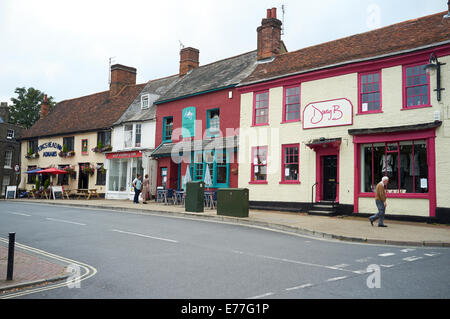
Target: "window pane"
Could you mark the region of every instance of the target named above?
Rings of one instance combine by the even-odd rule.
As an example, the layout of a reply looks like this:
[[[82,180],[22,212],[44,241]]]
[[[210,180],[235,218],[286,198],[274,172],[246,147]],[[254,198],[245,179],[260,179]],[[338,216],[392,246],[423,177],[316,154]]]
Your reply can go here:
[[[415,190],[416,193],[424,193],[428,192],[428,176],[427,153],[427,147],[425,139],[420,141],[414,141],[414,152],[413,163],[410,163],[410,174],[414,174],[414,178]]]
[[[372,183],[372,145],[362,145],[361,148],[362,159],[361,180],[361,191],[364,192],[374,192],[375,188],[375,187]]]

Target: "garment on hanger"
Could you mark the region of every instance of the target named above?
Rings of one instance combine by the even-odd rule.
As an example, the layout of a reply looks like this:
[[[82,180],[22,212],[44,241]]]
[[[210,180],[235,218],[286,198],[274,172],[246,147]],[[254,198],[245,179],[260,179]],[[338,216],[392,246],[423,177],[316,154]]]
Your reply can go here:
[[[417,152],[414,154],[414,158],[413,160],[413,155],[411,152],[409,155],[410,158],[409,173],[410,176],[419,176],[420,174],[419,155]]]
[[[380,163],[380,164],[382,167],[382,174],[384,174],[384,172],[391,173],[392,173],[393,169],[393,157],[391,154],[387,154],[387,157],[386,155],[382,156]]]

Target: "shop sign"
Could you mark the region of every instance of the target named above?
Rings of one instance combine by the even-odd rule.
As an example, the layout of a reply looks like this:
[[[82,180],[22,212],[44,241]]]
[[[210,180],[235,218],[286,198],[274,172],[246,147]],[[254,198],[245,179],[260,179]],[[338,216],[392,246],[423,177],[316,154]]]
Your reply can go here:
[[[129,152],[113,153],[106,154],[106,158],[109,159],[116,159],[129,158],[142,157],[142,153],[139,151],[133,151]]]
[[[196,112],[196,108],[194,107],[187,107],[182,110],[182,136],[183,138],[188,137],[194,137],[195,135],[195,128]]]
[[[353,108],[352,104],[348,99],[342,98],[343,99],[338,99],[311,103],[306,106],[303,111],[303,128],[308,129],[337,126],[352,125],[353,123]]]
[[[52,142],[42,143],[38,148],[38,152],[44,150],[42,149],[51,148],[55,148],[61,151],[62,150],[62,146],[58,143]],[[45,157],[55,157],[57,156],[57,152],[55,151],[47,151],[43,153],[44,158]]]

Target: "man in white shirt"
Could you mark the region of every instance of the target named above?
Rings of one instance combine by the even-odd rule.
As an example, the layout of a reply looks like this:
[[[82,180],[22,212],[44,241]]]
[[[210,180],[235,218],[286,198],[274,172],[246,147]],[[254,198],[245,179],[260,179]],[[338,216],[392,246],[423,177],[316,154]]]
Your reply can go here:
[[[133,186],[135,191],[134,201],[132,201],[136,204],[140,203],[139,202],[139,194],[141,193],[142,187],[141,175],[139,174],[138,173],[137,178],[134,179],[132,183]]]

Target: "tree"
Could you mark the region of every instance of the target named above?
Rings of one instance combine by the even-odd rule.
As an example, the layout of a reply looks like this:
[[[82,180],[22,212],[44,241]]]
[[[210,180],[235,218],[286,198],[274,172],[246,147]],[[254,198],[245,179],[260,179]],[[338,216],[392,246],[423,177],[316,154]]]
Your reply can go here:
[[[19,87],[15,89],[15,93],[18,95],[17,98],[11,98],[13,105],[10,106],[9,111],[9,122],[12,124],[18,125],[29,129],[40,118],[40,108],[41,104],[44,100],[44,93],[31,87],[27,89],[25,87],[19,88]],[[50,111],[56,103],[54,102],[53,97],[47,97],[47,101],[50,106]]]

